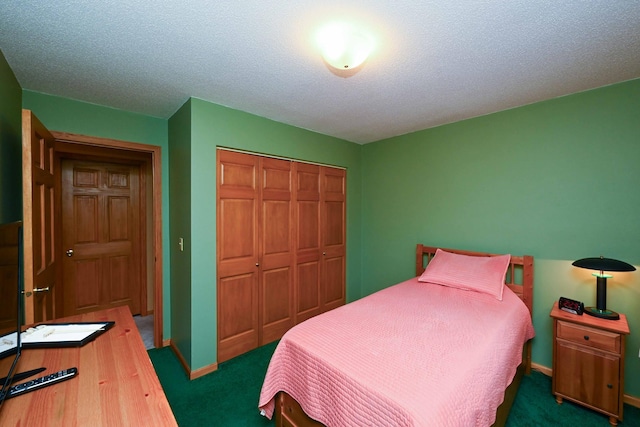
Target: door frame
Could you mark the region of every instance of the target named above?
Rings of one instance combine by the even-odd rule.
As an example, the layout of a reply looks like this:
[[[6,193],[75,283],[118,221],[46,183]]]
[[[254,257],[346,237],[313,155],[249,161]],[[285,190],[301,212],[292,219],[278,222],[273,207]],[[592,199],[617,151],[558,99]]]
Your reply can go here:
[[[151,176],[150,183],[151,192],[147,192],[146,200],[141,200],[142,205],[148,206],[148,202],[151,198],[151,223],[146,228],[145,233],[147,237],[147,253],[153,257],[154,264],[152,268],[147,270],[147,283],[149,273],[153,273],[154,303],[154,347],[159,348],[164,347],[163,330],[163,297],[162,216],[161,160],[161,147],[157,146],[63,132],[50,131],[56,142],[56,159],[60,159],[60,154],[80,154],[96,158],[135,158],[141,160],[141,175],[143,175],[142,169],[145,169],[144,176]]]

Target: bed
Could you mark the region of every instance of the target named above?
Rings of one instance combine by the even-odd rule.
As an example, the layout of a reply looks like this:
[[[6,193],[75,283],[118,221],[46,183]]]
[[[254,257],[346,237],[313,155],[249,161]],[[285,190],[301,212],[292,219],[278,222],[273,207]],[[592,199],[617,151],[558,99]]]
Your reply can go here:
[[[432,247],[419,244],[416,249],[416,277],[310,319],[289,330],[278,344],[267,370],[258,405],[261,414],[270,419],[275,416],[275,426],[339,426],[504,425],[523,374],[530,371],[531,361],[533,274],[533,257],[502,255]]]

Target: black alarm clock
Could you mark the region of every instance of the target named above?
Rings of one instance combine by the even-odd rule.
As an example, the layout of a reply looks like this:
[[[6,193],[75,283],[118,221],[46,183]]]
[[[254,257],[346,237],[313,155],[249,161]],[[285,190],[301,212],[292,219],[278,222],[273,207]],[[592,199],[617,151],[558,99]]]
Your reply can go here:
[[[578,315],[582,315],[584,311],[584,305],[582,302],[563,297],[560,297],[558,306],[562,310],[574,314]]]

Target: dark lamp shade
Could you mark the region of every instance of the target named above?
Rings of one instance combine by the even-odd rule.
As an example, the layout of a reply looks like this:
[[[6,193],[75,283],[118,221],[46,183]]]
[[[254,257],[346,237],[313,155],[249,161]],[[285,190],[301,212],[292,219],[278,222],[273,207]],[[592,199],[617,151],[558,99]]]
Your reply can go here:
[[[625,262],[613,259],[606,258],[600,257],[585,258],[574,261],[572,265],[578,267],[593,270],[597,270],[601,272],[600,274],[593,274],[597,279],[597,303],[596,307],[585,307],[584,313],[594,316],[606,319],[615,320],[620,318],[619,314],[606,308],[606,293],[607,279],[613,276],[603,274],[604,271],[615,272],[625,272],[636,271],[635,267]]]
[[[625,262],[613,259],[601,257],[593,257],[591,258],[585,258],[577,260],[572,263],[573,266],[594,270],[604,271],[623,272],[636,271],[635,267]]]

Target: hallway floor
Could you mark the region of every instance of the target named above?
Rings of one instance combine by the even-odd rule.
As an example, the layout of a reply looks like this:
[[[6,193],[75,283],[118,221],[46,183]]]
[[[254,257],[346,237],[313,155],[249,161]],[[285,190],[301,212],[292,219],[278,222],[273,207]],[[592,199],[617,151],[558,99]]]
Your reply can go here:
[[[154,345],[154,338],[153,334],[154,322],[154,316],[152,315],[145,316],[135,315],[134,319],[144,343],[147,350],[155,348]]]

